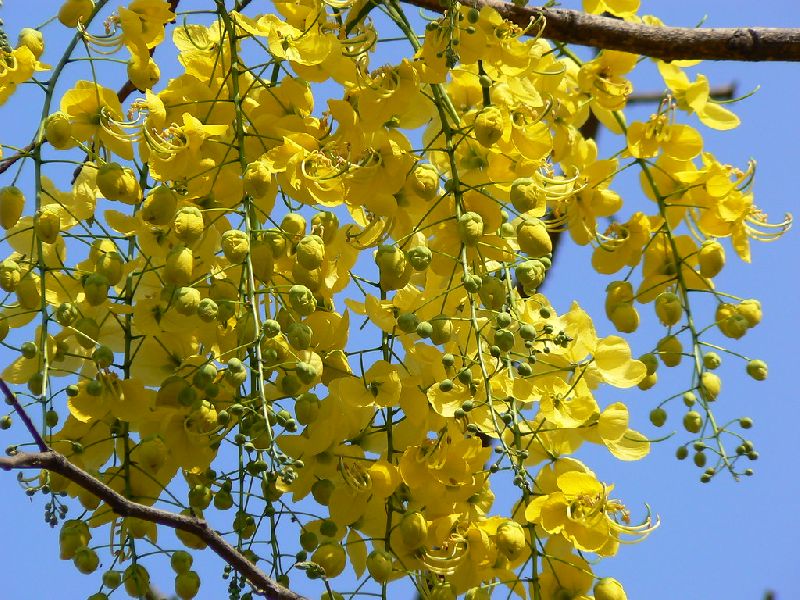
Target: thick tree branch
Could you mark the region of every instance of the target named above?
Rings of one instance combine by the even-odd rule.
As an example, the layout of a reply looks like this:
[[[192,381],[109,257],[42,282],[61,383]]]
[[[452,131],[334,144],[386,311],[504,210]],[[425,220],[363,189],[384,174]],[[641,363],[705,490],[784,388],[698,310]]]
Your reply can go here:
[[[0,390],[5,396],[7,404],[12,405],[33,438],[40,451],[33,453],[19,453],[9,457],[0,457],[0,469],[5,471],[35,469],[44,469],[59,474],[104,501],[117,516],[136,518],[193,534],[204,541],[210,549],[249,581],[260,594],[272,600],[306,600],[302,596],[282,586],[268,576],[229,543],[204,520],[196,517],[178,514],[131,501],[85,471],[72,464],[64,455],[53,450],[47,446],[26,412],[4,381],[0,378]]]
[[[751,61],[800,61],[800,28],[766,28],[760,27],[710,28],[657,27],[633,23],[609,17],[586,14],[580,11],[552,8],[519,7],[496,0],[463,0],[462,4],[480,9],[485,6],[493,7],[506,19],[525,29],[535,19],[544,17],[546,21],[543,37],[562,42],[613,50],[625,51],[668,61],[686,59]],[[404,2],[436,12],[442,12],[446,9],[436,0],[401,0]]]

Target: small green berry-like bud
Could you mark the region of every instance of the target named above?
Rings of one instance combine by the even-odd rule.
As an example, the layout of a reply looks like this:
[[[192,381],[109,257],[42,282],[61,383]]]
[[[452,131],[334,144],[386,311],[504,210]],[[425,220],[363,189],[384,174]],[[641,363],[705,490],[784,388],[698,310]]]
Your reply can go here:
[[[694,454],[693,460],[696,466],[702,469],[706,465],[707,457],[703,451],[699,451]]]
[[[684,427],[688,432],[693,433],[697,433],[701,430],[703,422],[702,416],[696,411],[690,411],[684,416],[683,423]]]
[[[722,360],[718,354],[714,352],[709,352],[703,356],[703,363],[705,367],[710,370],[714,370],[718,368],[721,364]]]
[[[662,427],[665,423],[667,419],[667,414],[665,410],[661,407],[657,407],[650,412],[649,417],[652,424],[657,427]]]
[[[746,367],[746,371],[749,376],[758,381],[762,381],[766,379],[768,374],[768,368],[766,363],[761,360],[750,360]]]

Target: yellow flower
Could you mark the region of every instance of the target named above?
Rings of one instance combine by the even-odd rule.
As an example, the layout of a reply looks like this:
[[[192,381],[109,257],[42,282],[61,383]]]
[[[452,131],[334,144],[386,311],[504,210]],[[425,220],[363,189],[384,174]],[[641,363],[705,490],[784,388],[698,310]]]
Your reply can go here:
[[[597,146],[593,140],[588,140],[583,144],[572,160],[566,163],[575,173],[561,198],[555,198],[551,201],[552,217],[549,222],[551,229],[568,226],[571,237],[578,244],[587,245],[596,235],[596,221],[598,217],[609,217],[619,211],[623,203],[619,195],[608,188],[617,170],[618,165],[615,159],[597,160]]]
[[[120,123],[123,119],[123,110],[115,92],[91,81],[78,81],[73,88],[62,96],[60,110],[70,118],[72,136],[75,140],[92,144],[98,142],[122,158],[130,160],[133,156],[131,144],[124,136]]]
[[[119,7],[118,12],[118,18],[124,34],[124,43],[132,48],[143,46],[149,49],[154,47],[163,42],[165,25],[174,19],[176,15],[169,9],[169,3],[165,0],[134,0],[126,7]]]
[[[141,146],[142,155],[149,158],[151,172],[154,178],[160,181],[187,179],[196,174],[202,173],[206,165],[203,160],[204,143],[210,138],[224,135],[228,129],[228,125],[207,125],[187,112],[182,114],[182,125],[173,124],[162,132],[149,132],[145,129],[145,144]]]
[[[222,43],[223,25],[219,20],[208,27],[196,24],[185,24],[174,28],[172,36],[173,42],[179,52],[179,60],[185,69],[186,75],[190,75],[196,82],[213,80],[220,77],[225,77],[230,68],[229,49],[227,43]]]
[[[644,264],[642,270],[643,278],[637,293],[637,301],[647,303],[655,299],[658,294],[670,287],[677,280],[679,269],[684,283],[688,289],[708,289],[709,283],[693,268],[698,264],[697,253],[697,245],[691,237],[684,235],[679,235],[672,238],[678,253],[676,257],[669,237],[662,233],[657,233],[647,247],[644,256]]]
[[[638,212],[633,214],[626,223],[613,222],[604,234],[598,236],[598,245],[594,250],[592,256],[592,267],[601,274],[614,274],[626,266],[635,267],[642,258],[642,250],[650,239],[651,228],[650,221],[643,213]]]
[[[599,482],[590,470],[576,460],[559,466],[560,460],[552,471],[547,468],[542,471],[543,477],[540,482],[550,484],[542,486],[544,494],[533,499],[524,510],[527,521],[535,524],[551,535],[560,534],[571,542],[576,549],[596,553],[602,556],[615,555],[619,542],[639,541],[648,535],[658,524],[653,525],[649,517],[640,525],[631,527],[629,512],[620,501],[608,497],[613,488]],[[632,536],[638,539],[628,540],[622,536]]]
[[[399,367],[382,360],[378,360],[364,373],[363,380],[353,377],[343,378],[339,383],[339,392],[346,401],[357,406],[372,406],[376,405],[382,407],[394,406],[398,403],[402,390],[402,385],[400,380]]]
[[[237,24],[246,32],[254,36],[267,38],[267,43],[273,56],[302,65],[316,65],[322,63],[333,52],[338,49],[337,38],[331,33],[326,33],[324,27],[326,13],[322,9],[323,3],[316,4],[316,10],[308,5],[316,3],[298,3],[298,7],[306,14],[293,23],[273,14],[266,14],[254,20],[234,11],[233,15]]]
[[[629,17],[635,14],[639,10],[640,0],[583,0],[583,7],[585,12],[592,14],[600,14],[607,12],[619,17]]]
[[[399,462],[400,473],[409,489],[414,502],[427,507],[428,516],[450,515],[455,503],[464,501],[483,486],[486,476],[482,471],[492,449],[482,447],[481,440],[476,437],[465,437],[456,426],[449,426],[438,433],[436,439],[429,439],[417,446],[407,448]]]
[[[38,62],[31,50],[25,46],[21,46],[13,50],[0,50],[0,106],[4,104],[8,99],[16,90],[18,85],[30,79],[36,69]]]
[[[707,77],[699,74],[695,82],[691,82],[684,72],[676,64],[657,61],[658,68],[665,82],[673,94],[679,108],[697,116],[704,125],[717,130],[727,130],[737,127],[740,122],[739,118],[733,113],[710,99],[710,87]]]
[[[627,461],[638,460],[645,457],[650,451],[650,442],[639,432],[628,428],[629,416],[627,406],[620,402],[615,402],[610,405],[599,414],[591,425],[578,430],[580,434],[584,436],[587,441],[606,446],[613,456],[621,460]]]
[[[540,596],[547,599],[563,597],[575,599],[584,598],[591,588],[593,580],[592,570],[588,562],[583,558],[573,553],[573,547],[567,540],[559,536],[551,536],[544,547],[544,555],[542,559],[542,571],[538,581],[530,584],[532,597]],[[539,586],[539,595],[533,590]]]
[[[632,92],[634,86],[623,76],[633,69],[638,59],[638,55],[617,51],[603,50],[598,56],[581,67],[577,79],[580,90],[585,93],[590,95],[593,108],[598,109],[600,113],[622,109],[626,104],[628,95]],[[603,119],[604,124],[607,119]]]
[[[637,158],[648,158],[655,157],[661,149],[669,157],[679,160],[690,160],[697,156],[702,150],[702,137],[695,129],[687,125],[670,123],[670,114],[660,113],[651,116],[647,122],[636,121],[629,126],[626,134],[629,154]]]

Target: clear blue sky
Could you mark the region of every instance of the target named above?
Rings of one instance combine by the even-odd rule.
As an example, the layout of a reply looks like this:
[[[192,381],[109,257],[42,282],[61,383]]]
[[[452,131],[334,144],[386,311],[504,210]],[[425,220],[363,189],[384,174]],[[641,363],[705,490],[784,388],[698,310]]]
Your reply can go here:
[[[706,486],[698,483],[699,470],[673,459],[675,440],[655,446],[651,457],[639,463],[622,464],[596,453],[586,459],[603,480],[616,483],[616,494],[635,510],[647,501],[661,517],[663,526],[642,544],[622,548],[617,557],[602,562],[596,572],[615,576],[625,584],[631,600],[760,600],[769,588],[782,600],[797,598],[800,580],[796,556],[800,486],[797,473],[799,406],[795,380],[797,356],[800,240],[794,231],[775,244],[754,245],[752,266],[743,266],[731,255],[719,285],[728,292],[756,295],[763,303],[764,323],[750,332],[739,344],[748,355],[766,360],[771,373],[767,382],[757,383],[743,375],[743,364],[728,359],[720,371],[725,385],[718,409],[725,419],[749,414],[757,423],[750,435],[762,457],[753,465],[756,475],[737,484],[722,475]],[[704,131],[707,146],[724,162],[744,166],[749,158],[757,158],[756,200],[775,219],[788,211],[796,211],[798,163],[797,140],[800,133],[796,111],[800,97],[800,64],[705,63],[698,69],[716,84],[736,83],[740,94],[761,85],[759,93],[733,107],[742,120],[741,128],[727,133]],[[18,488],[13,474],[0,474],[0,494],[3,499],[0,571],[4,576],[1,598],[78,599],[98,590],[99,577],[79,575],[69,561],[58,561],[57,534],[43,523],[43,499],[29,500]],[[776,0],[758,5],[742,0],[677,0],[661,2],[643,0],[644,12],[652,12],[671,25],[695,25],[708,13],[707,26],[800,26],[800,4],[794,0]],[[589,271],[586,250],[564,251],[546,289],[562,311],[574,296],[595,316],[602,334],[612,332],[602,318],[603,289],[608,281]],[[0,14],[12,41],[21,27],[37,25],[54,12],[60,3],[52,0],[6,0]],[[23,141],[39,111],[18,98],[0,109],[3,138]],[[631,393],[622,397],[631,407],[634,427],[654,436],[674,429],[679,417],[674,412],[665,430],[653,430],[646,418],[657,394]],[[209,553],[195,557],[205,583],[200,598],[226,598],[226,585],[217,577],[222,567]],[[164,592],[172,589],[169,568],[154,574],[154,580]],[[644,339],[658,334],[646,328],[633,344],[635,353],[646,351]],[[661,89],[651,68],[651,76],[640,80],[639,90]],[[55,63],[60,37],[50,38],[47,58]],[[665,396],[672,394],[680,383],[664,382],[655,389]],[[636,189],[616,186],[629,203],[637,203]],[[14,356],[2,350],[0,364],[10,363]],[[6,434],[0,434],[0,448],[12,439]],[[685,440],[679,426],[676,440]]]

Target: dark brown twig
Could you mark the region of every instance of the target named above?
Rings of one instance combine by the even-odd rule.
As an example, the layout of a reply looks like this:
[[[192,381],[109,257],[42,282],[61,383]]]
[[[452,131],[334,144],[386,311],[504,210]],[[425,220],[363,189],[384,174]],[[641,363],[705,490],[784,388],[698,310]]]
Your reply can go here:
[[[131,501],[85,471],[74,465],[62,454],[49,448],[25,411],[4,381],[0,378],[0,388],[5,396],[7,403],[13,407],[34,439],[40,451],[32,453],[19,453],[9,457],[0,457],[0,469],[7,471],[31,469],[44,469],[61,475],[105,502],[115,514],[121,517],[132,517],[188,532],[203,540],[219,557],[248,580],[260,594],[272,600],[306,600],[302,596],[278,584],[229,543],[204,520],[196,517],[178,514]]]
[[[0,469],[5,470],[45,469],[61,475],[104,501],[116,515],[123,517],[132,517],[191,533],[204,541],[217,555],[234,569],[248,579],[250,583],[266,597],[275,600],[305,600],[304,597],[282,586],[268,576],[229,543],[204,520],[196,517],[178,514],[133,502],[81,469],[72,464],[64,455],[52,450],[29,453],[19,453],[10,457],[0,457]]]
[[[23,422],[26,428],[33,438],[36,445],[41,452],[45,452],[50,450],[49,446],[45,443],[40,433],[31,421],[30,417],[24,409],[19,403],[16,397],[2,378],[0,380],[0,388],[5,396],[7,404],[13,407],[15,411]]]
[[[553,8],[520,7],[496,0],[464,0],[462,4],[480,9],[487,5],[494,8],[506,19],[525,30],[533,20],[545,18],[543,37],[561,42],[634,53],[667,61],[686,60],[783,61],[790,62],[800,61],[800,28],[768,28],[760,27],[714,28],[661,27],[634,23],[610,17],[586,14],[581,11]],[[446,9],[437,0],[401,0],[406,3],[441,13]]]

